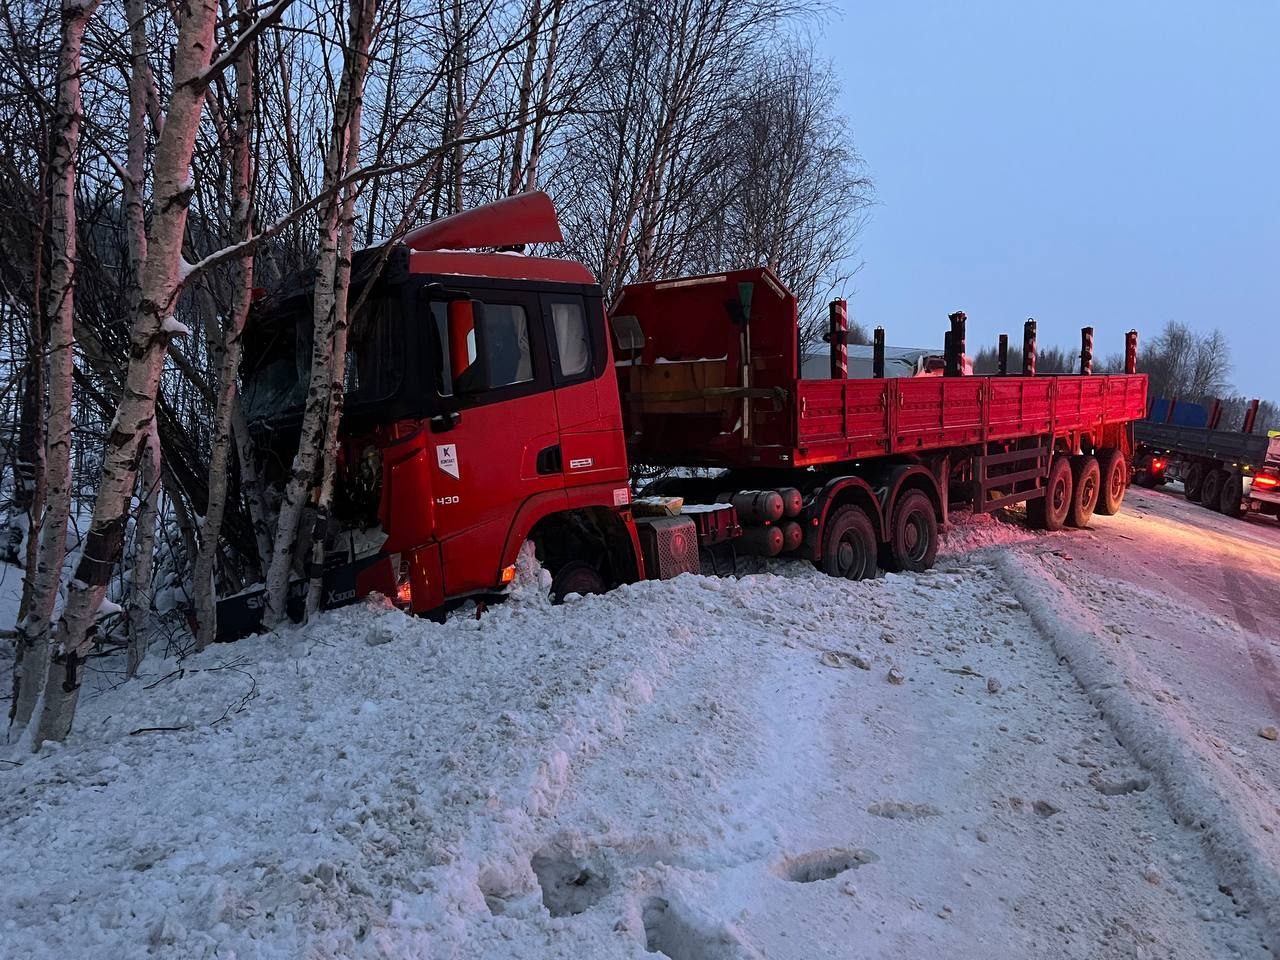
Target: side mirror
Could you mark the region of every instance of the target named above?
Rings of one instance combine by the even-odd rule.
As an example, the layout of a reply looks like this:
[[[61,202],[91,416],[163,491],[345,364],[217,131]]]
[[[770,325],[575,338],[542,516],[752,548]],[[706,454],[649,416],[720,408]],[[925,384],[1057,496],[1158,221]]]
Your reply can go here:
[[[457,299],[448,301],[447,310],[450,373],[455,389],[460,379],[472,364],[469,342],[474,344],[475,318],[473,301],[469,299]]]

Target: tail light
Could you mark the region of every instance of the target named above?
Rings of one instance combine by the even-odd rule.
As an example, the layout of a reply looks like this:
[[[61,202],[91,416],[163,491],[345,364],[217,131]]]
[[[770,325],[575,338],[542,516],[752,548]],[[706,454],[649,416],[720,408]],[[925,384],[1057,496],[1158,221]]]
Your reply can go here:
[[[1280,485],[1280,478],[1269,475],[1262,475],[1260,476],[1255,476],[1253,480],[1253,486],[1265,489],[1273,489]]]
[[[1166,465],[1166,460],[1159,458],[1153,458],[1151,462],[1151,470],[1154,472],[1163,471]]]

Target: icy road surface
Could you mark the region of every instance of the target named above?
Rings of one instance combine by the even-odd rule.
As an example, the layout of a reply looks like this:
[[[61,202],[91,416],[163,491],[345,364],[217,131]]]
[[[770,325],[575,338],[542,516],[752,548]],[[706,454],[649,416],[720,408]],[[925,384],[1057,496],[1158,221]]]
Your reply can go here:
[[[0,957],[467,958],[794,958],[1267,957],[1276,940],[1278,744],[1256,734],[1277,722],[1275,676],[1280,529],[1229,521],[1168,496],[1132,490],[1123,516],[1097,519],[1090,530],[1038,536],[998,519],[960,520],[935,572],[856,583],[830,580],[798,562],[738,580],[686,577],[549,607],[530,578],[506,606],[438,626],[370,605],[338,611],[305,628],[215,649],[181,664],[153,661],[136,682],[98,673],[69,744],[0,763]]]

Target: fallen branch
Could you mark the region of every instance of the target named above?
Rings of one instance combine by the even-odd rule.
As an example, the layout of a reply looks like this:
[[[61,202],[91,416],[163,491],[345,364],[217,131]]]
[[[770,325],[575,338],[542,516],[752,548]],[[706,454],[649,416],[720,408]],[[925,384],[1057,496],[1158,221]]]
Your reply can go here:
[[[149,690],[174,677],[177,676],[181,677],[185,672],[183,668],[176,669],[169,674],[143,687],[144,690]]]
[[[194,728],[188,725],[186,726],[168,726],[148,727],[140,728],[130,731],[129,735],[132,736],[146,733],[157,732],[186,731]]]

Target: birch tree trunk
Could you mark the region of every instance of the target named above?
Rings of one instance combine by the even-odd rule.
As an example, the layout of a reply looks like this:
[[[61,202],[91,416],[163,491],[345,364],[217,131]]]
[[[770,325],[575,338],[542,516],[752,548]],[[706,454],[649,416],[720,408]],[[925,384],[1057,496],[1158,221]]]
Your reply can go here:
[[[345,188],[340,218],[339,247],[335,273],[333,310],[332,361],[330,366],[329,395],[322,451],[322,474],[316,506],[316,527],[312,540],[312,561],[305,609],[308,618],[319,609],[323,588],[322,579],[327,537],[327,522],[332,503],[336,469],[338,431],[344,403],[346,355],[349,324],[349,299],[355,214],[356,186],[351,184]],[[368,35],[372,29],[366,31],[362,45],[357,48],[359,82],[354,89],[344,176],[355,168],[359,158],[364,89],[363,80],[368,68]],[[376,0],[367,0],[364,21],[370,28],[374,17]]]
[[[334,395],[333,382],[339,382],[338,397],[345,368],[346,329],[345,306],[346,278],[350,269],[350,235],[346,237],[346,268],[342,279],[342,330],[338,329],[339,313],[337,301],[343,245],[342,219],[347,195],[338,189],[345,173],[358,161],[351,144],[359,142],[353,126],[358,121],[368,63],[368,50],[377,0],[353,0],[349,15],[348,40],[325,161],[322,188],[326,195],[319,211],[320,232],[313,303],[313,326],[311,371],[299,442],[280,509],[270,566],[267,573],[263,626],[271,630],[286,616],[289,581],[299,522],[306,502],[315,484],[317,462],[327,442],[329,406]]]
[[[48,217],[49,190],[47,163],[42,162],[39,186],[39,209],[34,249],[32,308],[27,339],[27,353],[22,392],[19,449],[22,500],[17,504],[25,512],[24,571],[33,570],[37,564],[39,522],[46,500],[45,448],[47,433],[45,413],[45,394],[46,378],[44,348],[46,342],[43,291],[44,282],[45,234]],[[31,601],[32,579],[25,575],[17,620],[19,625],[25,617]],[[15,661],[15,696],[18,675]],[[15,649],[15,654],[21,651],[20,643]],[[11,717],[15,699],[10,708]]]
[[[146,258],[146,235],[143,190],[145,173],[146,125],[147,99],[150,85],[144,0],[125,0],[130,41],[129,110],[126,174],[124,181],[124,200],[130,276],[128,291],[130,313],[136,316],[141,300],[141,274]],[[139,491],[139,509],[135,521],[135,558],[126,605],[128,638],[126,676],[134,676],[145,652],[147,615],[151,605],[151,583],[159,482],[159,439],[153,425],[143,449],[143,471]]]
[[[88,648],[94,619],[103,599],[114,563],[120,555],[141,446],[154,422],[157,391],[167,350],[173,338],[187,332],[172,316],[182,285],[181,254],[191,193],[190,164],[207,88],[217,10],[215,0],[188,0],[181,10],[173,62],[173,83],[167,115],[156,146],[153,169],[153,207],[139,309],[131,322],[129,367],[124,388],[107,440],[93,516],[55,637],[59,651],[55,659],[66,671],[61,684],[46,691],[36,742],[64,739],[72,726],[78,694],[81,662]]]
[[[537,190],[538,180],[538,169],[545,146],[549,117],[551,90],[556,68],[563,0],[552,0],[551,26],[540,86],[540,90],[532,127],[529,155],[525,170],[524,191]]]
[[[237,377],[242,351],[242,335],[252,299],[254,257],[251,247],[239,260],[231,313],[227,320],[221,357],[210,463],[207,507],[193,574],[197,627],[197,649],[202,650],[212,642],[217,632],[214,568],[225,509],[228,461],[237,388]],[[254,67],[257,46],[251,43],[236,63],[236,105],[234,125],[230,133],[233,222],[236,235],[248,242],[253,234],[250,145],[254,112]],[[242,32],[248,28],[251,15],[241,0],[238,13]]]
[[[149,615],[152,603],[152,578],[159,495],[161,486],[161,460],[160,441],[156,425],[153,420],[142,449],[139,476],[139,493],[140,505],[135,521],[135,555],[127,603],[128,637],[126,676],[135,676],[146,652]]]
[[[58,92],[50,169],[52,192],[50,234],[53,249],[47,300],[49,345],[49,412],[46,439],[46,507],[40,526],[40,540],[35,567],[26,571],[31,584],[30,603],[19,634],[13,723],[27,725],[46,686],[50,656],[51,625],[66,548],[66,531],[70,508],[70,445],[73,377],[74,305],[77,230],[75,201],[76,159],[81,122],[81,49],[86,26],[99,0],[65,0],[62,10],[62,34],[58,73]]]
[[[534,65],[538,47],[541,11],[541,0],[533,0],[530,15],[529,36],[524,59],[518,96],[515,137],[511,165],[511,170],[507,193],[512,196],[520,191],[523,178],[526,131],[529,123],[529,115],[532,101]]]
[[[241,491],[247,502],[250,520],[260,561],[260,570],[264,573],[271,556],[272,544],[272,527],[270,513],[264,493],[263,484],[258,473],[254,446],[237,391],[232,403],[232,434],[237,450]]]

